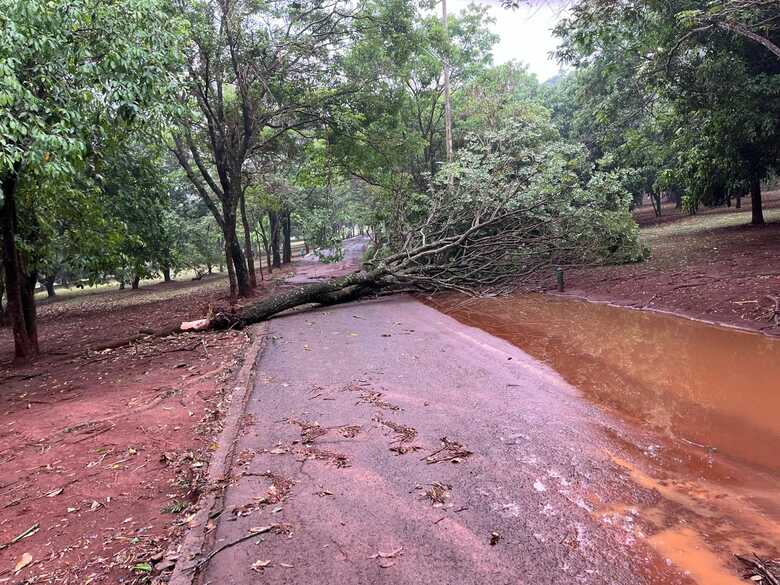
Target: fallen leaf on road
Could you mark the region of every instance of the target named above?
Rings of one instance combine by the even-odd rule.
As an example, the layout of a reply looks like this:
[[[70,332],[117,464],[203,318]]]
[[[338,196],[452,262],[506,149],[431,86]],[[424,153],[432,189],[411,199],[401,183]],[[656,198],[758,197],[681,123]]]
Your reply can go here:
[[[19,561],[15,564],[14,574],[17,574],[26,567],[34,560],[31,554],[26,552],[22,556]]]
[[[249,529],[249,533],[254,534],[262,534],[268,532],[273,529],[276,525],[270,525],[266,526],[258,527],[253,527]]]
[[[60,488],[53,490],[45,495],[47,496],[45,497],[54,497],[62,493],[63,492],[63,488]]]
[[[287,450],[283,448],[275,448],[271,450],[270,449],[269,454],[286,454],[287,452]]]
[[[257,572],[261,572],[267,567],[271,565],[271,560],[258,560],[251,565],[252,570],[256,571]]]
[[[491,546],[495,546],[499,541],[501,537],[501,535],[497,532],[492,532],[490,537],[490,541],[489,542]]]

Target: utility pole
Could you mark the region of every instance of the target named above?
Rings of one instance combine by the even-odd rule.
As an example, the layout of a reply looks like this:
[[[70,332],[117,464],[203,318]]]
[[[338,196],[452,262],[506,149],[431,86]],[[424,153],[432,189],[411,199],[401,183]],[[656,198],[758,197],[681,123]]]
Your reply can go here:
[[[449,40],[448,27],[447,0],[442,0],[442,24],[444,31],[446,45],[443,63],[444,85],[445,117],[445,139],[447,162],[451,163],[453,159],[452,119],[450,95],[449,62]],[[452,178],[449,179],[450,185],[452,184]]]

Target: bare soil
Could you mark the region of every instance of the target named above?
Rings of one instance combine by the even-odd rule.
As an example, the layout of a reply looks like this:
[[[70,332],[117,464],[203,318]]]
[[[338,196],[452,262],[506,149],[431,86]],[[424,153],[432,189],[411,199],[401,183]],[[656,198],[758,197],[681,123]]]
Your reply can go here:
[[[694,216],[684,214],[667,205],[660,218],[656,218],[650,206],[641,208],[634,214],[641,228],[641,236],[651,249],[651,256],[647,261],[635,264],[571,270],[566,273],[566,293],[625,306],[666,311],[712,322],[780,335],[780,315],[775,315],[775,298],[780,297],[780,191],[765,193],[764,211],[766,226],[751,226],[750,199],[743,200],[742,209],[722,207],[703,211]]]
[[[142,583],[170,562],[163,557],[168,544],[182,532],[197,497],[230,396],[228,380],[241,360],[248,336],[239,331],[137,337],[146,329],[159,330],[185,320],[204,317],[210,308],[229,306],[225,276],[215,276],[197,282],[185,281],[154,285],[137,290],[78,295],[39,306],[41,357],[26,366],[13,365],[12,336],[7,328],[0,332],[0,583]],[[267,295],[280,285],[277,279],[258,289],[256,297]],[[133,341],[112,349],[100,349],[129,340]]]

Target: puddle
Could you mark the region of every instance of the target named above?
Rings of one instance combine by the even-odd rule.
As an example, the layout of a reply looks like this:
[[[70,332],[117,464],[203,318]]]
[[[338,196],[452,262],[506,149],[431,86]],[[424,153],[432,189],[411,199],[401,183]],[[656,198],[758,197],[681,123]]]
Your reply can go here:
[[[573,300],[526,295],[516,297],[470,300],[454,298],[435,299],[433,306],[463,322],[505,339],[549,365],[593,400],[651,426],[665,435],[710,453],[727,457],[780,475],[780,341],[753,334],[716,327],[681,318]]]
[[[648,542],[666,559],[692,578],[697,583],[709,585],[744,585],[745,581],[736,576],[734,572],[722,565],[718,556],[711,552],[698,535],[689,528],[678,529],[663,531],[649,538]]]
[[[637,430],[623,431],[624,425],[600,427],[616,451],[606,453],[616,467],[637,485],[661,496],[653,507],[617,502],[603,502],[593,516],[604,522],[620,525],[648,543],[665,560],[700,585],[741,584],[733,554],[755,552],[777,557],[780,527],[780,341],[671,316],[573,300],[531,295],[477,300],[451,296],[429,300],[434,307],[464,323],[501,337],[547,364],[590,399]]]

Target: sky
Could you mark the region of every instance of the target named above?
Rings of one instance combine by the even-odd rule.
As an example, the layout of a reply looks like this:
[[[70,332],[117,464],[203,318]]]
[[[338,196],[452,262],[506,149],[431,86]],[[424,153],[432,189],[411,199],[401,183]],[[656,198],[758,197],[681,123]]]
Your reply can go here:
[[[560,18],[564,16],[565,8],[561,8],[561,3],[554,1],[547,2],[533,6],[525,3],[518,9],[512,10],[502,8],[498,0],[448,0],[448,10],[452,15],[473,3],[489,7],[489,13],[496,21],[491,27],[492,31],[500,36],[500,40],[494,49],[494,63],[500,64],[514,59],[526,63],[530,71],[536,74],[540,81],[545,81],[558,73],[559,65],[547,54],[556,48],[557,42],[551,31]]]

